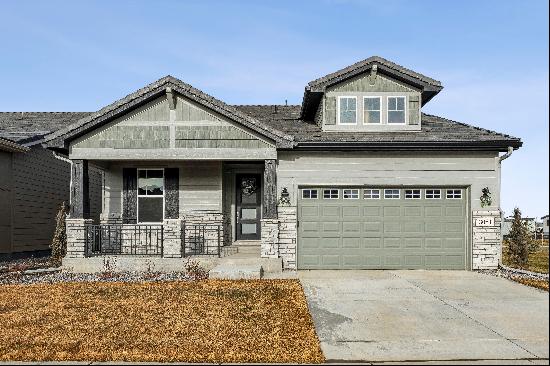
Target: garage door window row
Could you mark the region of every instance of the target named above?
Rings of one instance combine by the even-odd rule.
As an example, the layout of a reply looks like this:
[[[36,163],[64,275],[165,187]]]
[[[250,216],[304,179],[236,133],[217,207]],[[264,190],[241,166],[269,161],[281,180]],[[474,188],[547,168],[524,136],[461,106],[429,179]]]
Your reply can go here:
[[[428,200],[451,199],[455,200],[462,199],[462,189],[403,189],[405,190],[390,188],[388,189],[363,189],[363,193],[362,198],[368,200],[375,200],[383,198],[388,200],[399,199],[403,197],[407,200],[418,200],[424,198]],[[361,198],[360,189],[346,189],[329,188],[321,190],[323,199],[340,199],[340,191],[342,191],[342,198],[346,200],[351,199],[356,200]],[[302,189],[302,199],[317,199],[321,197],[318,189]]]

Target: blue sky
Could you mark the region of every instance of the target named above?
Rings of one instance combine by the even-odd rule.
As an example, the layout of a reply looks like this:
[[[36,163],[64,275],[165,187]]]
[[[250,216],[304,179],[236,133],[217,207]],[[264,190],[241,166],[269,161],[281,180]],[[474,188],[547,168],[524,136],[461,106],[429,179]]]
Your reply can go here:
[[[543,0],[511,1],[376,1],[365,0],[297,1],[13,1],[3,0],[0,5],[0,111],[90,111],[95,110],[167,74],[171,74],[228,103],[245,104],[300,103],[305,84],[309,81],[372,55],[379,55],[441,81],[446,88],[422,110],[435,114],[521,137],[526,145],[503,163],[502,188],[502,206],[507,214],[517,205],[529,216],[540,216],[548,213],[549,192],[549,115],[548,2]]]

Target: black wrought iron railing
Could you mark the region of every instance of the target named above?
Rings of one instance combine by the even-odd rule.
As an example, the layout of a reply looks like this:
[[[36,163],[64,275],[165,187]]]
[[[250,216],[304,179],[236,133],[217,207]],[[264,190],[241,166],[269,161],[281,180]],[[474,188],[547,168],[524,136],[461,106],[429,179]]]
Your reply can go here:
[[[182,246],[181,251],[183,257],[197,255],[209,255],[221,257],[221,250],[223,245],[222,238],[222,230],[221,225],[197,224],[182,223],[181,236]]]
[[[98,225],[86,225],[85,230],[86,252],[88,256],[109,255],[151,256],[163,256],[163,225],[151,225],[139,224],[135,225],[119,224],[100,224]]]

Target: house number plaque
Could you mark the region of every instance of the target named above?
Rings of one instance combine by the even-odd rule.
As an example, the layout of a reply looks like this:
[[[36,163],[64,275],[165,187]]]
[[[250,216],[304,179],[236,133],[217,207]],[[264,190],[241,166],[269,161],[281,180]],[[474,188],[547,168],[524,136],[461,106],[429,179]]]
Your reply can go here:
[[[482,226],[480,227],[487,226],[494,226],[495,223],[494,218],[495,217],[481,217],[475,219],[475,226]]]

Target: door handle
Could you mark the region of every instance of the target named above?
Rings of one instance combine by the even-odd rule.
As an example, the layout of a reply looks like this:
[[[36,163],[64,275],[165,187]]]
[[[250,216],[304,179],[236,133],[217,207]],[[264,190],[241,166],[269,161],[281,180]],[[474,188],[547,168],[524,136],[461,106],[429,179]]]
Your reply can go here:
[[[237,212],[236,222],[239,223],[240,223],[240,212]]]

